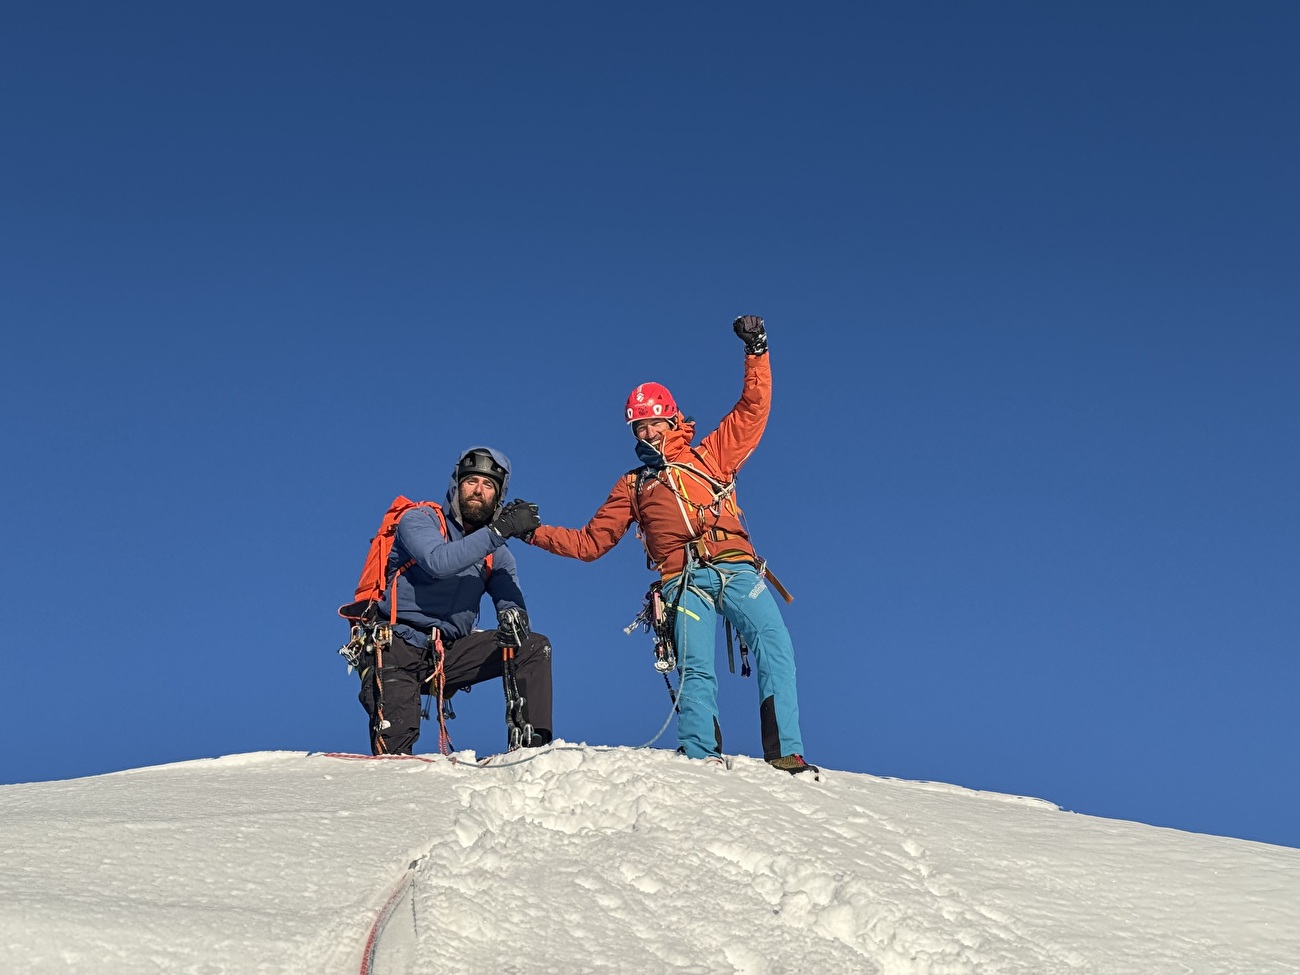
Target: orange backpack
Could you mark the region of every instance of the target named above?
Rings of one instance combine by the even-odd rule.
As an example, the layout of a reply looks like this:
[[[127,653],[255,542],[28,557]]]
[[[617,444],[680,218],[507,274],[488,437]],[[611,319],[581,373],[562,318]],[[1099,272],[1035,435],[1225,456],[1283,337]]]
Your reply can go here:
[[[372,539],[354,596],[354,601],[339,608],[338,614],[345,619],[355,622],[368,622],[374,618],[374,609],[383,598],[389,585],[395,583],[397,577],[415,564],[416,560],[411,559],[397,568],[390,581],[386,571],[391,550],[400,519],[412,508],[428,507],[436,514],[444,540],[449,538],[445,516],[440,505],[432,501],[414,501],[399,495],[393,501],[382,519],[379,529]],[[390,601],[390,625],[396,623],[397,600],[393,597]],[[490,553],[485,560],[487,572],[491,573],[492,557]]]

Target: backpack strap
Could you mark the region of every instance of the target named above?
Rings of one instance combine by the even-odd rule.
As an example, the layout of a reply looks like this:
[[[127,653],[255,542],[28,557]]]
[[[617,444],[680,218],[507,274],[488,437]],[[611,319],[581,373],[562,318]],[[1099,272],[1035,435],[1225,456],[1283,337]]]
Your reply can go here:
[[[625,478],[629,489],[632,505],[637,538],[642,542],[646,555],[647,568],[654,571],[656,567],[650,552],[647,541],[641,525],[640,496],[642,483],[650,476],[650,468],[644,467],[626,473]]]
[[[416,558],[411,558],[395,570],[391,576],[385,579],[384,593],[393,596],[389,599],[390,605],[389,622],[390,626],[395,626],[397,622],[397,602],[395,588],[397,578],[417,563]],[[428,500],[415,503],[402,514],[393,525],[394,538],[401,519],[414,508],[427,508],[432,510],[436,516],[444,541],[449,538],[445,515],[439,503]]]

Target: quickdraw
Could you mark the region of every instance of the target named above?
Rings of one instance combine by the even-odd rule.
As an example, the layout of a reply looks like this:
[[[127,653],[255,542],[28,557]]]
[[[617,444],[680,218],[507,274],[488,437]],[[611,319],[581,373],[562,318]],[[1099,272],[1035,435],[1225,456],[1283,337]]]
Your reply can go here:
[[[509,608],[498,614],[498,642],[501,648],[503,683],[506,706],[505,718],[507,727],[508,743],[507,751],[513,751],[530,744],[534,729],[525,719],[525,699],[520,693],[517,680],[516,655],[529,633],[527,618],[520,610]]]
[[[362,656],[380,651],[391,644],[392,631],[388,623],[362,620],[351,625],[349,642],[342,647],[338,651],[347,664],[349,674],[355,669],[360,669]]]
[[[381,755],[385,750],[382,733],[390,728],[392,724],[383,716],[383,683],[382,679],[383,651],[392,643],[392,630],[388,623],[372,620],[363,619],[350,626],[350,641],[337,651],[347,662],[349,675],[356,668],[365,682],[367,668],[363,667],[363,657],[373,656],[371,679],[374,683],[374,697],[375,711],[372,717],[375,732],[372,736],[372,749]]]
[[[669,613],[665,608],[661,581],[655,581],[646,593],[642,610],[634,620],[623,631],[629,635],[639,626],[653,635],[654,669],[665,675],[676,668],[677,660],[674,637]]]
[[[749,648],[743,635],[737,629],[736,636],[739,645],[741,660],[741,677],[751,677],[752,670],[749,661]],[[735,658],[734,658],[731,621],[724,618],[729,672],[735,674]]]

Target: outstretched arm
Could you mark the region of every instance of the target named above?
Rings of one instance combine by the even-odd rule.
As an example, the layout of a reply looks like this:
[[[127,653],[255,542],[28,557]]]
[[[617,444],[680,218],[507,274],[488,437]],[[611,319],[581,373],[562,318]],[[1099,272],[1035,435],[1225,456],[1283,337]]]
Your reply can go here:
[[[619,480],[606,500],[583,528],[576,529],[545,525],[536,528],[530,540],[531,544],[557,555],[589,561],[593,561],[610,551],[626,533],[635,520],[635,511],[630,489],[625,476]]]

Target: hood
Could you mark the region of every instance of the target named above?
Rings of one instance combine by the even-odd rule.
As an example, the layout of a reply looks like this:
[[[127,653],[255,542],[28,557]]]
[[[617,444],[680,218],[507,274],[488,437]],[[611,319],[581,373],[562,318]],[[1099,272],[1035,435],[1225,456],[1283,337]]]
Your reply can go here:
[[[494,448],[484,445],[474,445],[463,450],[457,457],[452,469],[447,495],[447,507],[458,525],[463,525],[460,512],[457,473],[461,460],[475,451],[487,451],[506,472],[500,493],[497,499],[496,510],[499,511],[508,495],[511,470],[510,462],[504,454]]]

